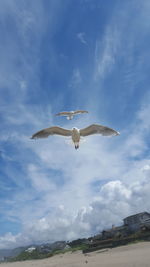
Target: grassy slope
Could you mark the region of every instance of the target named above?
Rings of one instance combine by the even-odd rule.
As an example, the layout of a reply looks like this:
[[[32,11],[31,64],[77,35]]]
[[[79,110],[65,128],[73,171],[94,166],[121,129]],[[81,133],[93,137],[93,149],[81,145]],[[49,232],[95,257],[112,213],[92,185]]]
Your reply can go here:
[[[46,254],[44,253],[39,252],[37,249],[31,252],[27,252],[25,251],[21,253],[17,256],[9,260],[12,261],[20,261],[36,259],[41,259],[51,257],[58,254],[62,254],[68,252],[73,252],[78,250],[82,250],[87,248],[87,245],[79,245],[81,246],[77,246],[70,248],[62,250],[54,250],[51,252]]]

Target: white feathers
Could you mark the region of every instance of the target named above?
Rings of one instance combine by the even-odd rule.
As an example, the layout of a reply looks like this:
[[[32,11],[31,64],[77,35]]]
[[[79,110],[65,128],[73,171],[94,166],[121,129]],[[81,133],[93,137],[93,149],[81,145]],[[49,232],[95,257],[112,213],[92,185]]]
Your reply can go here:
[[[79,114],[88,113],[88,111],[82,110],[78,110],[74,111],[68,111],[60,112],[54,115],[57,116],[66,116],[68,120],[74,119],[73,118],[74,116]]]
[[[104,126],[96,124],[93,124],[83,129],[79,129],[75,127],[73,127],[70,131],[69,129],[65,129],[61,127],[55,126],[47,128],[44,129],[32,135],[31,139],[42,138],[46,138],[50,135],[56,135],[67,136],[71,136],[75,146],[75,150],[79,148],[80,138],[82,136],[87,136],[95,134],[99,134],[103,136],[115,136],[119,135],[119,132],[118,132],[113,129],[106,126]]]

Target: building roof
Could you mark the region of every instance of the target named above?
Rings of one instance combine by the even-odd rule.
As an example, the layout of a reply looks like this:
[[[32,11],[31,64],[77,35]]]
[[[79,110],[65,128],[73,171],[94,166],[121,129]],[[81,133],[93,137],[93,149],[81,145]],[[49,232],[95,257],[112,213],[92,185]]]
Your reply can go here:
[[[145,214],[150,215],[150,213],[146,212],[142,212],[140,213],[136,213],[138,214],[131,215],[123,219],[123,220],[131,218],[131,217],[143,215]]]

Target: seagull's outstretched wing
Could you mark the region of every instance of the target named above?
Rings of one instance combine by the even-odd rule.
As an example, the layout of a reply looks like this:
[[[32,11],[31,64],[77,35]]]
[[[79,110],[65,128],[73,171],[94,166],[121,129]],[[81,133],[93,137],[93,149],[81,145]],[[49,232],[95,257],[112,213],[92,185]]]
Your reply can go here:
[[[85,128],[81,129],[80,130],[80,135],[82,136],[86,136],[96,134],[102,134],[100,135],[106,136],[119,135],[119,132],[115,131],[115,130],[108,127],[96,124],[93,124]]]
[[[42,138],[46,138],[50,135],[56,135],[67,136],[71,136],[71,130],[66,129],[56,126],[52,127],[46,128],[32,135],[31,139]]]
[[[74,111],[74,113],[75,114],[88,113],[88,111],[84,110],[78,110]]]
[[[57,116],[68,116],[78,114],[84,113],[88,113],[88,111],[82,110],[78,110],[74,111],[68,111],[60,112],[54,115]]]
[[[60,112],[54,115],[57,116],[68,116],[72,113],[70,112],[69,112],[63,111],[65,112]]]

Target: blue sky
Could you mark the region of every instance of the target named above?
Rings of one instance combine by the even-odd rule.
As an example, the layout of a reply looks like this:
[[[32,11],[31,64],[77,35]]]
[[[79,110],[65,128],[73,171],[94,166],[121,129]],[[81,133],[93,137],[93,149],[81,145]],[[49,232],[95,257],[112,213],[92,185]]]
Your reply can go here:
[[[35,243],[59,240],[68,240],[92,235],[114,224],[121,224],[123,218],[133,213],[144,211],[150,211],[149,197],[150,185],[149,179],[150,175],[149,135],[150,129],[150,95],[149,91],[150,77],[150,55],[149,51],[150,43],[150,4],[148,0],[107,1],[95,0],[29,0],[0,0],[0,119],[1,123],[0,140],[0,214],[0,248],[8,248]],[[87,137],[80,145],[80,149],[76,152],[69,139],[54,136],[44,140],[30,140],[30,136],[40,129],[55,125],[59,125],[66,128],[78,127],[83,128],[92,123],[98,123],[114,128],[122,134],[118,137],[106,138],[98,136]],[[71,121],[53,116],[57,112],[75,109],[87,109],[89,113],[75,118]]]

